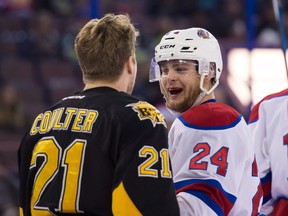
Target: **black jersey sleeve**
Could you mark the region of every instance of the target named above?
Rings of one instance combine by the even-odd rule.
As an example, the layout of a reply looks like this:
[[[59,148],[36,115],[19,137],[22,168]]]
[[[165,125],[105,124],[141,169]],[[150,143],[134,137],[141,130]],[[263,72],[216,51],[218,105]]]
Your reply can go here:
[[[113,213],[115,215],[178,215],[179,211],[172,179],[172,174],[168,151],[167,130],[163,115],[153,106],[149,102],[139,102],[126,105],[126,113],[119,116],[122,118],[120,122],[125,122],[120,128],[122,136],[118,138],[120,145],[116,164],[115,179],[115,187],[113,191],[112,201]]]

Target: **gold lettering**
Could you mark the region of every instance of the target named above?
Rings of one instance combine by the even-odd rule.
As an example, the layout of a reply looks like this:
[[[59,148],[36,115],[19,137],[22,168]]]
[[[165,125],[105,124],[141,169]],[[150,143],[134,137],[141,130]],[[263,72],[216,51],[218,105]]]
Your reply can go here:
[[[76,115],[74,114],[78,111],[77,110],[76,108],[67,108],[66,112],[64,113],[66,113],[66,117],[63,128],[65,130],[67,130],[69,126],[73,115]]]
[[[50,126],[49,125],[52,113],[50,112],[52,111],[46,111],[44,114],[43,118],[40,124],[40,128],[39,132],[41,133],[45,133],[49,131],[48,130],[52,129],[48,127]]]
[[[141,111],[142,116],[149,116],[150,112],[149,114],[149,109],[147,108],[139,108],[140,113]]]
[[[57,110],[57,114],[55,119],[55,123],[54,124],[53,129],[60,130],[62,129],[63,125],[63,123],[60,123],[61,118],[64,110],[64,108],[60,108],[58,109]]]
[[[55,121],[57,114],[57,109],[53,111],[51,119],[49,122],[49,126],[48,131],[50,131],[53,127],[53,125]]]
[[[96,121],[98,116],[98,112],[96,110],[92,110],[72,108],[67,108],[65,112],[65,119],[63,119],[64,123],[61,120],[65,109],[64,107],[53,110],[53,114],[51,111],[46,111],[43,115],[43,112],[36,117],[30,130],[30,134],[33,135],[39,133],[43,134],[48,132],[52,129],[53,130],[67,130],[72,123],[71,131],[78,132],[92,133],[93,126]],[[75,116],[75,119],[72,117]]]
[[[72,131],[81,131],[81,126],[79,124],[82,122],[83,118],[83,114],[84,116],[87,112],[87,110],[81,109],[79,109],[75,117],[74,122],[72,129]]]
[[[42,113],[38,115],[35,119],[31,128],[30,133],[31,135],[35,135],[39,130],[39,127],[37,127],[38,122],[42,119],[43,115]]]
[[[89,110],[89,113],[87,115],[83,124],[82,130],[86,132],[87,132],[91,133],[93,125],[96,120],[98,116],[98,112],[93,110]]]

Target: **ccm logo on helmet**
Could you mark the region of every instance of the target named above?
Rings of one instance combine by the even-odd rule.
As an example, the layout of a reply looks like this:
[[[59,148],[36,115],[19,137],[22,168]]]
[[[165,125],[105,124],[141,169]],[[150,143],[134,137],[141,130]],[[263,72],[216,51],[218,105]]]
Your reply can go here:
[[[160,46],[160,49],[165,49],[174,48],[175,46],[175,44],[171,45],[164,45]]]

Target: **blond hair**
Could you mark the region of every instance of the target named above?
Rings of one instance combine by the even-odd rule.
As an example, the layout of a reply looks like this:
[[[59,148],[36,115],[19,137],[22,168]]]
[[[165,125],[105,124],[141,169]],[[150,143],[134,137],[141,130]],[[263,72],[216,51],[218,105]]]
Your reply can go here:
[[[138,30],[134,26],[131,22],[130,17],[126,14],[115,15],[113,14],[106,14],[103,18],[90,20],[80,31],[75,40],[74,46],[83,75],[84,82],[88,80],[97,80],[114,81],[118,79],[123,69],[125,64],[130,56],[135,57],[135,52],[136,40],[139,34]]]

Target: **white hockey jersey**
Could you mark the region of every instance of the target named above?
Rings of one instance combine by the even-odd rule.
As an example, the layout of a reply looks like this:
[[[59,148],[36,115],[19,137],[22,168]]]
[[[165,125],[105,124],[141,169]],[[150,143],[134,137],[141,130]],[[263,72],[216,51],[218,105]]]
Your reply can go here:
[[[259,170],[259,177],[260,177],[263,190],[263,205],[261,208],[261,213],[267,215],[271,214],[279,216],[288,216],[288,89],[287,89],[280,92],[273,94],[267,96],[252,108],[248,124],[252,134],[252,140],[255,145],[255,152]]]
[[[249,134],[248,126],[242,116],[235,110],[227,105],[217,102],[213,99],[197,106],[193,107],[185,112],[174,121],[169,132],[169,148],[177,197],[180,208],[181,216],[186,216],[199,215],[203,216],[222,215],[249,216],[258,214],[262,197],[262,192],[258,175],[256,163],[254,159],[254,153]]]

